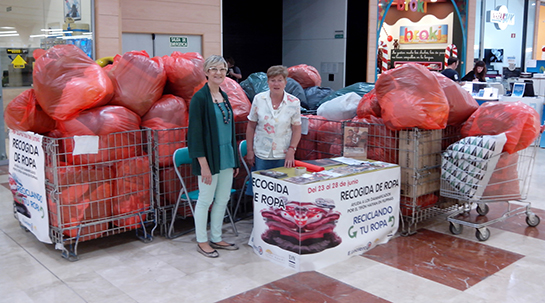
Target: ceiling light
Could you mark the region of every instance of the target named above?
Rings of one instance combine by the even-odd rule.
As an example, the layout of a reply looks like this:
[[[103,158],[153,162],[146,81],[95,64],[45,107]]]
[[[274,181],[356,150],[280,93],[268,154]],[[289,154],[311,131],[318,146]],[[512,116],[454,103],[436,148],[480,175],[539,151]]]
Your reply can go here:
[[[11,27],[8,26],[4,27],[0,27],[0,29],[15,29],[15,27]]]
[[[0,31],[0,34],[13,34],[17,33],[17,31]]]
[[[17,34],[0,34],[0,37],[4,37],[15,36],[19,36],[18,32]]]

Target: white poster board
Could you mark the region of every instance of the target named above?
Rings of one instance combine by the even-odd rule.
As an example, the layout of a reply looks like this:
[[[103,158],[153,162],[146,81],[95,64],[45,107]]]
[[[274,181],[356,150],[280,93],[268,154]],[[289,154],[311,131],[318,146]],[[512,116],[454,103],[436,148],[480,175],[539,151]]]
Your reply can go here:
[[[39,241],[51,244],[51,240],[49,236],[49,224],[48,209],[45,186],[45,158],[42,143],[43,136],[30,132],[26,132],[10,130],[9,135],[9,183],[14,199],[14,207],[20,223],[37,237]]]
[[[254,213],[254,227],[249,242],[256,254],[273,262],[298,271],[316,270],[364,253],[379,244],[387,243],[395,234],[399,226],[400,167],[394,167],[307,184],[297,184],[262,175],[257,172],[252,173]]]

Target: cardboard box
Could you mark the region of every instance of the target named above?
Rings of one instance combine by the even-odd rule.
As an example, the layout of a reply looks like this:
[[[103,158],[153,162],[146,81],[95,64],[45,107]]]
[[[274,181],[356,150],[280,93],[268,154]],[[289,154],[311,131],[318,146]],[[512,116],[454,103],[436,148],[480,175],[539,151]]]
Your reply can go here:
[[[441,150],[442,130],[403,130],[399,132],[399,165],[403,168],[408,168],[418,170],[434,167],[437,167],[441,165]]]
[[[411,197],[414,198],[427,194],[433,193],[440,190],[440,180],[441,168],[439,167],[418,171],[414,169],[405,168],[401,168],[401,181],[400,192],[401,196]]]

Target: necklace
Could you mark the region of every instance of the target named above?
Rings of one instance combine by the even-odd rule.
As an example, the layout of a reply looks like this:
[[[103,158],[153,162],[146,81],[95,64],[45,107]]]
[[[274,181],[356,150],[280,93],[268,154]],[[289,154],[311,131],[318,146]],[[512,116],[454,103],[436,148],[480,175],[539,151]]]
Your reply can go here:
[[[278,109],[281,103],[280,101],[280,103],[276,105],[273,103],[272,104],[273,109]]]
[[[225,108],[227,112],[226,114],[223,108],[218,101],[219,100],[214,99],[215,102],[213,103],[216,103],[222,114],[224,123],[227,124],[229,124],[231,120],[231,116],[229,108],[225,105]],[[226,104],[224,103],[226,102],[220,102],[222,103]]]

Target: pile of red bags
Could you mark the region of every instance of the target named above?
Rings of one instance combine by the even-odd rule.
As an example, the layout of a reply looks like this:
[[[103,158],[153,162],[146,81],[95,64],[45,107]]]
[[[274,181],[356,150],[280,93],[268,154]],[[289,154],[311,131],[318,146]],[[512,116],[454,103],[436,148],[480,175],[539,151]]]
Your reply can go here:
[[[317,150],[317,138],[321,125],[327,121],[327,119],[323,117],[315,115],[305,115],[308,119],[309,123],[308,128],[308,132],[306,135],[302,135],[299,143],[297,148],[295,158],[301,160],[313,160],[321,157]]]
[[[505,132],[507,137],[507,141],[502,150],[511,154],[528,147],[536,139],[540,132],[540,126],[539,115],[536,110],[520,101],[515,102],[487,102],[481,105],[470,117],[462,127],[462,136],[495,135]]]
[[[329,158],[339,156],[342,154],[343,141],[342,122],[338,121],[326,121],[319,127],[317,136],[316,138],[318,142],[316,146],[318,151],[322,154],[320,158]]]
[[[117,216],[122,215],[128,215],[135,214],[149,210],[150,204],[150,165],[148,156],[141,156],[122,160],[116,163],[116,171],[115,198],[113,202],[113,215]],[[119,226],[127,226],[133,228],[137,228],[138,226],[130,226],[140,222],[140,216],[131,216],[127,218],[113,221],[114,225]],[[142,214],[142,220],[146,219],[145,214]]]
[[[55,121],[47,115],[37,103],[34,91],[34,89],[26,90],[11,101],[6,107],[4,115],[4,120],[10,129],[24,131],[31,131],[37,133],[45,133],[55,129]]]
[[[201,55],[195,52],[184,53],[178,52],[174,52],[169,56],[163,56],[163,60],[167,76],[167,83],[165,89],[166,92],[181,97],[186,101],[188,106],[194,93],[198,91],[206,83],[206,79],[204,71],[204,60]]]
[[[439,73],[433,73],[438,81],[446,96],[450,107],[447,124],[450,125],[459,125],[465,122],[479,106],[479,105],[468,91],[464,90],[460,85],[449,78]]]
[[[38,103],[47,114],[54,119],[60,121],[71,119],[84,110],[107,104],[113,96],[113,86],[106,72],[75,45],[58,45],[48,50],[36,60],[33,73],[34,87]]]
[[[357,118],[369,118],[372,116],[377,117],[381,117],[381,109],[377,98],[375,89],[372,89],[371,91],[363,96],[360,101],[357,108]]]
[[[114,95],[109,104],[114,105],[120,105],[124,106],[138,114],[139,116],[143,116],[150,108],[162,95],[166,81],[166,74],[163,63],[163,59],[159,57],[150,58],[148,54],[144,51],[132,51],[126,53],[121,56],[116,56],[114,63],[110,69],[109,74],[114,87]]]
[[[234,80],[230,78],[226,77],[224,81],[220,86],[221,90],[225,92],[228,96],[229,102],[233,109],[233,114],[235,118],[235,121],[247,121],[247,116],[249,115],[251,107],[251,103],[246,94],[240,85]]]
[[[494,199],[517,200],[521,199],[520,192],[520,182],[518,176],[518,169],[517,171],[519,157],[518,153],[511,154],[503,153],[500,157],[488,184],[483,194],[483,199]]]
[[[391,163],[398,163],[398,139],[395,132],[386,128],[382,119],[372,115],[369,118],[363,118],[355,117],[351,122],[355,122],[355,126],[368,127],[367,146],[367,158],[373,160]],[[360,123],[367,123],[365,125]]]
[[[446,96],[433,73],[421,65],[409,63],[385,72],[381,75],[376,83],[375,88],[376,93],[381,109],[381,115],[386,126],[393,130],[398,130],[415,127],[422,129],[442,129],[446,127],[449,113],[449,105]]]
[[[288,76],[298,82],[302,87],[304,89],[315,86],[320,86],[322,81],[319,73],[315,67],[309,65],[303,64],[298,65],[287,68],[289,73]]]

